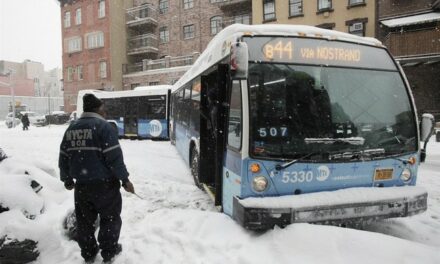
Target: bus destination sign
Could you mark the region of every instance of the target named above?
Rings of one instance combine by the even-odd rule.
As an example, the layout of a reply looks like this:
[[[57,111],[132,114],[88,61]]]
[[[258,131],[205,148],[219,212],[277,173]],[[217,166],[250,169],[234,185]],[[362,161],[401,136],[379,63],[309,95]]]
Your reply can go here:
[[[255,37],[253,38],[244,38],[248,44],[251,61],[280,62],[288,63],[311,64],[352,67],[373,68],[395,70],[395,65],[386,53],[385,49],[358,44],[336,41],[330,41],[322,39],[317,39],[285,37]]]

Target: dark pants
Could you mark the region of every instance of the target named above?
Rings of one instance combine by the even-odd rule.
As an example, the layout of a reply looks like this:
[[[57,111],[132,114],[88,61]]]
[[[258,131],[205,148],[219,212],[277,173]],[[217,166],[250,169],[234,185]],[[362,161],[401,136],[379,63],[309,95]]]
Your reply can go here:
[[[120,215],[122,207],[122,200],[120,190],[120,184],[118,180],[107,182],[102,181],[85,184],[76,184],[74,193],[78,235],[78,243],[81,249],[81,254],[84,259],[88,259],[96,254],[98,250],[96,239],[94,235],[94,224],[99,214],[100,219],[100,225],[98,237],[99,247],[101,250],[101,254],[104,259],[108,259],[114,256],[117,248],[122,222]]]

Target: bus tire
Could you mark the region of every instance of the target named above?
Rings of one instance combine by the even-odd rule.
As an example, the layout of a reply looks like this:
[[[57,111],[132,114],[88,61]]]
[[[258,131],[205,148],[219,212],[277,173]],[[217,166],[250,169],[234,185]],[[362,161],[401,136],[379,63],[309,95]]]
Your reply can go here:
[[[191,173],[193,177],[195,185],[200,189],[203,189],[200,180],[199,175],[200,177],[199,159],[199,155],[195,147],[192,149],[191,156]]]

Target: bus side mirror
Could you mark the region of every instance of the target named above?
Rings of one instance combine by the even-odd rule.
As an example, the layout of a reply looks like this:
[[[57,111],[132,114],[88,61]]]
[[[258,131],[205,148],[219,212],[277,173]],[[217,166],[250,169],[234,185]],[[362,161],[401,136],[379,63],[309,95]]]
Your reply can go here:
[[[428,114],[426,113],[422,115],[421,132],[421,140],[425,142],[428,141],[432,134],[434,125],[434,117],[432,114]]]
[[[424,162],[426,157],[426,150],[427,144],[433,132],[434,122],[434,116],[431,114],[426,113],[422,115],[421,130],[421,139],[424,143],[424,147],[421,151],[421,157],[420,155],[421,162]]]
[[[231,54],[231,58],[230,62],[231,70],[231,77],[234,79],[246,79],[248,74],[248,59],[249,61],[248,47],[246,43],[244,42],[238,42],[233,44],[232,43]]]

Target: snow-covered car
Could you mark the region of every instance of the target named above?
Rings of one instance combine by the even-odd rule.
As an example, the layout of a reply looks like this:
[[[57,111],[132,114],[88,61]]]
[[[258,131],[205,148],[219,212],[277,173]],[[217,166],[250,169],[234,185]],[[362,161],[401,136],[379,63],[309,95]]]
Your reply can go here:
[[[8,128],[12,128],[13,126],[13,119],[15,122],[15,126],[19,125],[21,122],[19,118],[17,117],[13,118],[13,114],[11,111],[10,114],[9,112],[5,118],[5,124]]]
[[[69,121],[70,115],[67,113],[63,111],[53,111],[50,115],[46,115],[46,117],[47,123],[52,124],[64,124],[68,122]]]
[[[27,114],[31,125],[38,126],[45,126],[47,123],[46,118],[44,115],[40,115],[34,112],[30,111],[23,111],[19,113],[22,117],[25,114]]]
[[[0,263],[10,263],[14,264],[23,263],[28,263],[36,260],[39,255],[39,241],[44,240],[52,231],[46,226],[59,222],[60,216],[52,217],[53,212],[59,210],[53,209],[54,201],[64,197],[66,192],[58,179],[57,179],[55,170],[44,164],[34,161],[28,162],[19,158],[9,157],[2,151],[0,151],[1,156],[0,163]],[[53,211],[49,212],[46,207],[52,207]],[[49,219],[53,223],[48,223]]]

